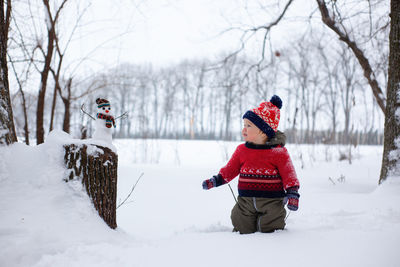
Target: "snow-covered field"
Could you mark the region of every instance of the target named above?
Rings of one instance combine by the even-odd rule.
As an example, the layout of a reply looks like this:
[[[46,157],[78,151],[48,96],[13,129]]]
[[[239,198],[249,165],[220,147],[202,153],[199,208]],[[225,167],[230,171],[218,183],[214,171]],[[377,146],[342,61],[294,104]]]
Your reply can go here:
[[[120,202],[125,198],[140,175],[144,173],[130,200],[117,210],[119,229],[112,230],[99,218],[79,182],[66,183],[62,180],[64,172],[61,145],[65,136],[56,132],[50,136],[45,144],[31,148],[19,143],[0,149],[0,267],[74,267],[92,266],[101,267],[158,266],[319,266],[400,266],[400,184],[395,182],[388,182],[381,186],[377,185],[381,161],[382,148],[365,146],[352,148],[352,165],[347,161],[339,161],[339,152],[348,154],[348,147],[328,146],[287,145],[301,182],[300,210],[288,214],[287,229],[270,234],[257,233],[248,235],[233,234],[229,215],[235,201],[227,185],[207,191],[202,190],[201,182],[217,173],[238,144],[234,142],[161,140],[114,140],[119,156],[118,198]],[[237,180],[231,182],[235,193]]]

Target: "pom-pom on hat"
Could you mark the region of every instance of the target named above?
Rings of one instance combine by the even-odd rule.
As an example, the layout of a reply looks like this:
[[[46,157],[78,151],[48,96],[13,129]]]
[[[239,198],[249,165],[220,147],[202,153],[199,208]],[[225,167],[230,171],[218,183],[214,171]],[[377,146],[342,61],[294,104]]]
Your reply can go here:
[[[248,119],[253,123],[263,132],[267,135],[270,140],[274,137],[277,130],[280,118],[280,110],[282,106],[282,101],[278,95],[274,95],[269,102],[262,102],[258,107],[248,111],[243,115],[243,119]]]
[[[96,104],[98,105],[98,109],[99,108],[106,106],[110,106],[110,102],[106,99],[98,98],[96,100]]]

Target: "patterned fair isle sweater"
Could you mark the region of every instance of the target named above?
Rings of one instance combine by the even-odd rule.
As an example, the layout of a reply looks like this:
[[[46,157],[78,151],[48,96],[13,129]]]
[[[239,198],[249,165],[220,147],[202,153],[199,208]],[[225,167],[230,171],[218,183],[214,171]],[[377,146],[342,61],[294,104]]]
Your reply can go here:
[[[285,190],[291,187],[300,187],[299,182],[297,178],[295,170],[289,155],[287,149],[281,145],[256,145],[248,142],[238,146],[226,166],[221,169],[217,178],[217,186],[227,183],[239,175],[238,190],[240,196],[247,197],[279,198],[285,196]]]

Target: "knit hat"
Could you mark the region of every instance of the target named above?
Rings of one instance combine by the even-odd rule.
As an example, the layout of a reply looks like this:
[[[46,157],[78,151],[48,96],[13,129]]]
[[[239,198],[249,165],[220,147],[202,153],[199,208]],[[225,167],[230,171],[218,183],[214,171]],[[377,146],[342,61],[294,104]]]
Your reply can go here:
[[[107,106],[110,106],[110,102],[106,99],[98,98],[96,100],[96,104],[98,105],[98,109],[99,108]]]
[[[280,110],[282,106],[282,101],[278,95],[274,95],[269,102],[262,102],[259,107],[253,109],[248,111],[243,115],[243,119],[248,119],[253,123],[263,132],[267,135],[270,140],[274,137],[277,130],[280,118]]]

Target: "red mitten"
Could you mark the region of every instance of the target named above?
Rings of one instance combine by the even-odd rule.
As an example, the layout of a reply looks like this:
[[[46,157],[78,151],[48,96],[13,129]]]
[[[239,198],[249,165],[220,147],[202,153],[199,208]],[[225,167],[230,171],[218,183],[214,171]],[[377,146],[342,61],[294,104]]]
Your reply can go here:
[[[299,199],[300,195],[298,192],[298,188],[296,187],[292,187],[287,189],[285,198],[284,199],[284,204],[288,203],[287,204],[288,209],[294,211],[298,210]]]
[[[214,187],[216,187],[217,182],[215,176],[207,180],[203,181],[202,186],[204,190],[208,190]]]

